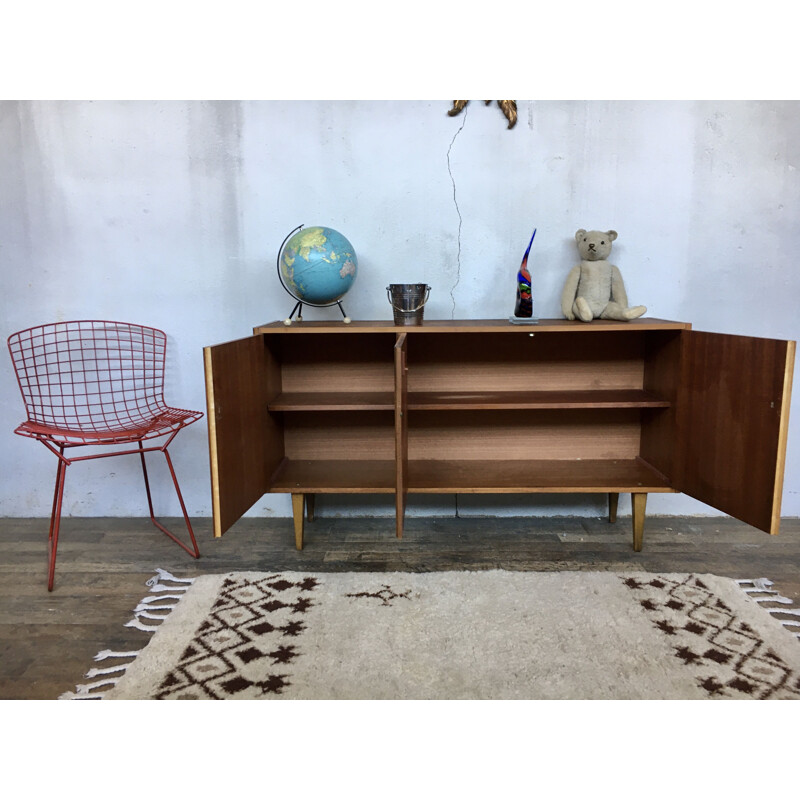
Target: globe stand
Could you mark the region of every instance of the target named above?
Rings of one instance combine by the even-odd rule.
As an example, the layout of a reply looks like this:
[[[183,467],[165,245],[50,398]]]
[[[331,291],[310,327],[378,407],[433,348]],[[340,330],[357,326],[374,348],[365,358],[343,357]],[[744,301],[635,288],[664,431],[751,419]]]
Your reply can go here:
[[[298,300],[288,318],[284,319],[284,325],[289,326],[292,324],[292,319],[296,312],[298,315],[295,322],[303,322],[302,313],[303,301]],[[329,307],[337,304],[343,316],[343,322],[346,324],[350,324],[352,320],[347,316],[340,300],[333,303],[325,305],[318,305],[307,303],[305,304],[320,308]]]
[[[291,297],[297,301],[290,315],[283,321],[285,326],[291,326],[295,313],[297,313],[296,322],[302,322],[302,308],[304,304],[315,308],[328,308],[337,305],[342,313],[344,324],[350,324],[351,320],[346,314],[342,305],[341,300],[334,301],[330,303],[320,304],[311,303],[299,298],[286,286],[281,273],[281,262],[283,250],[287,242],[297,231],[301,230],[304,226],[300,225],[289,233],[285,238],[279,250],[277,261],[277,272],[279,280],[283,288]]]

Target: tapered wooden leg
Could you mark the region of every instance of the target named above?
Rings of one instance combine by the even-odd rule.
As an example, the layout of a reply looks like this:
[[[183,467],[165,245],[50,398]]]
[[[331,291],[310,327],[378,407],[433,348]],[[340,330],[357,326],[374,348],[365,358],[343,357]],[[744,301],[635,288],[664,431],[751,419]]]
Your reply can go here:
[[[642,550],[643,540],[643,535],[647,497],[647,493],[634,493],[632,496],[633,522],[633,547],[634,551],[638,552]]]
[[[303,550],[304,518],[304,503],[305,495],[301,493],[297,494],[292,494],[293,520],[294,524],[296,550]]]
[[[313,522],[315,517],[315,494],[306,494],[305,497],[306,517],[308,522]]]
[[[609,523],[616,523],[619,496],[619,493],[608,493],[609,515]]]

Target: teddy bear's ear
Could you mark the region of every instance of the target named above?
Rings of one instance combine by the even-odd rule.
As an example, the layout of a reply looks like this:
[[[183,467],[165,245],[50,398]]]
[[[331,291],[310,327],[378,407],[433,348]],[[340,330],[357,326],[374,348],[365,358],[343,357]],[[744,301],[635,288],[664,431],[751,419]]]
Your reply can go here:
[[[582,236],[586,234],[586,230],[584,229],[580,229],[576,232],[575,237],[576,241],[578,241]]]
[[[618,235],[616,231],[612,230],[606,231],[609,238],[612,242],[616,239]]]

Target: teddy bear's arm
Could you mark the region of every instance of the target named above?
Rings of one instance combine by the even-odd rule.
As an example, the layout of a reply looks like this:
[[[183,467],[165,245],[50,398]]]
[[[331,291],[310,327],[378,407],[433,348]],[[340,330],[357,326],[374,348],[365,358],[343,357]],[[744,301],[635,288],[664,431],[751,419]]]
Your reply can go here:
[[[626,292],[621,274],[619,270],[616,266],[612,265],[611,288],[611,301],[617,303],[623,308],[628,308],[628,301]]]
[[[570,272],[567,278],[562,292],[561,301],[562,312],[565,318],[569,320],[574,320],[573,305],[576,297],[580,274],[580,265],[576,265]]]

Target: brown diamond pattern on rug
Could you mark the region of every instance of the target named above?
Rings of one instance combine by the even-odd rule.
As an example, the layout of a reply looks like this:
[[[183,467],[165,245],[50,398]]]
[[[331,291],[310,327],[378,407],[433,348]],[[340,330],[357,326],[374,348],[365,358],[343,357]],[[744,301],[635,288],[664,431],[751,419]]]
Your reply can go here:
[[[380,600],[382,606],[393,606],[392,601],[398,599],[410,599],[410,590],[400,593],[396,593],[389,584],[383,584],[381,590],[373,592],[368,592],[364,591],[356,593],[350,593],[346,595],[347,597],[358,598],[368,598]]]
[[[156,695],[157,699],[229,699],[253,689],[262,694],[280,694],[291,682],[291,664],[303,654],[298,642],[305,628],[302,617],[313,604],[311,595],[317,586],[316,578],[302,577],[298,580],[288,580],[280,574],[271,574],[254,580],[237,575],[226,579],[208,616],[185,649],[176,667],[170,671],[162,682]]]
[[[659,574],[636,572],[445,570],[433,573],[339,572],[248,572],[198,575],[142,651],[120,668],[112,664],[99,681],[79,685],[63,699],[98,697],[109,700],[158,698],[408,700],[439,699],[800,699],[800,642],[781,622],[794,613],[785,597],[772,599],[761,581],[738,581],[709,574]]]
[[[697,683],[709,696],[726,698],[749,697],[761,699],[800,699],[800,676],[788,668],[780,658],[767,647],[759,635],[746,623],[740,619],[694,575],[686,575],[679,581],[672,581],[662,576],[649,580],[631,577],[623,578],[623,582],[634,594],[656,628],[669,638],[676,657],[696,672]]]

